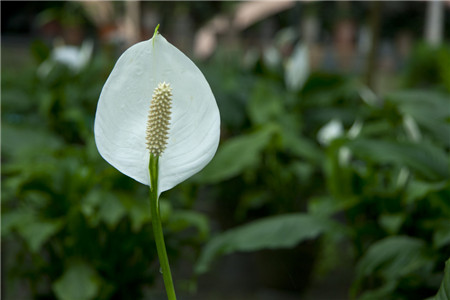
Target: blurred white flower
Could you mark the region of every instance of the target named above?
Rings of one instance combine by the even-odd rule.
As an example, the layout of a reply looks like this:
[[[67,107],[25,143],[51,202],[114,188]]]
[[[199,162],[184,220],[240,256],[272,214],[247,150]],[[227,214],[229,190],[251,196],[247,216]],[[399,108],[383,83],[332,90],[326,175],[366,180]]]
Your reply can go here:
[[[90,41],[85,41],[81,47],[71,46],[63,46],[57,47],[52,51],[51,59],[55,61],[63,64],[70,68],[74,71],[78,71],[87,65],[91,57],[93,49],[93,43]]]
[[[81,47],[73,46],[69,46],[63,45],[55,47],[52,51],[49,58],[40,65],[37,72],[40,77],[46,77],[50,72],[57,62],[66,66],[74,72],[78,72],[86,66],[89,62],[92,56],[93,49],[93,45],[92,41],[84,41]]]
[[[318,138],[319,143],[326,146],[330,144],[333,140],[342,136],[344,132],[343,126],[341,121],[336,119],[333,119],[322,127],[319,131],[317,135],[317,140]]]
[[[287,87],[292,91],[296,91],[300,90],[303,86],[309,75],[310,68],[309,65],[309,57],[308,48],[306,45],[298,44],[295,48],[292,55],[288,60],[286,64],[285,71],[285,79]]]

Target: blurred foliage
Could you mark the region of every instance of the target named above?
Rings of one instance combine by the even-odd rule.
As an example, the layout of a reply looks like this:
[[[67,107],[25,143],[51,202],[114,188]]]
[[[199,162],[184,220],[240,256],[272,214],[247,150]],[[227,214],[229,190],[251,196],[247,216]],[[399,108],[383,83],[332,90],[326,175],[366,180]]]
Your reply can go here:
[[[233,227],[214,237],[204,248],[196,269],[200,273],[205,272],[218,256],[234,252],[291,247],[307,239],[318,238],[322,243],[316,270],[329,270],[338,266],[340,256],[351,256],[356,261],[355,276],[351,292],[353,299],[422,299],[435,294],[442,279],[444,262],[449,258],[450,241],[448,220],[450,216],[450,165],[449,161],[450,139],[450,95],[446,86],[449,77],[444,62],[450,58],[447,46],[424,52],[419,45],[403,77],[405,86],[397,91],[380,96],[376,95],[356,79],[332,74],[312,73],[299,90],[284,85],[291,73],[283,71],[289,59],[280,60],[278,65],[268,64],[263,53],[246,71],[229,56],[225,56],[205,67],[207,78],[212,79],[212,88],[217,94],[226,136],[213,160],[195,179],[197,183],[214,183],[213,194],[224,217],[221,221],[224,228]],[[317,216],[344,225],[324,227],[324,222],[296,226],[291,220],[294,211],[309,217]],[[441,70],[432,79],[419,75],[428,70]],[[342,242],[350,244],[351,250],[344,254],[342,250]],[[219,74],[235,74],[218,82]],[[306,229],[312,236],[302,234]]]
[[[106,50],[95,56],[80,69],[75,69],[61,61],[52,61],[51,50],[42,42],[34,42],[31,51],[36,62],[24,70],[2,69],[2,236],[4,243],[6,277],[8,278],[5,297],[9,299],[140,299],[145,288],[151,285],[159,274],[156,250],[152,234],[147,188],[124,176],[107,164],[98,154],[93,137],[93,124],[98,96],[115,60]],[[169,255],[174,262],[186,246],[197,252],[201,242],[208,238],[209,230],[206,215],[190,210],[192,201],[185,201],[184,191],[180,190],[173,201],[161,199],[161,213],[163,219]]]
[[[444,89],[448,92],[450,92],[450,70],[447,65],[450,65],[450,45],[446,44],[438,47],[429,45],[425,43],[423,43],[416,46],[407,65],[405,80],[405,85],[410,86],[432,87],[435,88]]]
[[[308,240],[317,241],[315,273],[325,272],[339,266],[341,256],[348,257],[355,262],[351,296],[360,299],[422,299],[436,295],[444,275],[444,265],[450,251],[450,185],[449,156],[450,116],[449,73],[445,71],[424,85],[420,76],[422,71],[441,67],[435,60],[434,51],[419,51],[411,60],[402,89],[378,97],[357,79],[334,74],[316,72],[309,74],[304,64],[278,53],[278,60],[268,60],[265,52],[250,59],[241,53],[220,50],[211,60],[200,66],[215,93],[222,119],[222,142],[214,159],[204,170],[163,197],[161,204],[167,246],[172,266],[180,258],[198,263],[195,268],[198,273],[208,272],[221,255],[237,252],[294,247]],[[28,299],[139,299],[159,275],[157,258],[150,223],[147,189],[116,171],[99,156],[93,138],[93,123],[98,96],[115,60],[110,49],[102,49],[79,69],[70,68],[62,62],[54,62],[44,72],[40,66],[52,59],[51,50],[37,41],[30,50],[36,62],[25,70],[2,69],[2,232],[5,256],[6,299],[21,298],[25,288]],[[214,208],[208,216],[193,209],[195,201]],[[449,61],[448,52],[441,50],[438,62]],[[443,283],[437,298],[448,290],[447,280]],[[209,239],[210,223],[219,230]],[[306,57],[298,44],[297,58]],[[293,64],[304,71],[287,71]]]
[[[202,253],[202,255],[197,263],[197,273],[203,273],[208,269],[211,262],[218,256],[238,251],[249,252],[267,248],[272,249],[288,247],[293,247],[301,241],[317,237],[324,232],[329,231],[335,226],[339,227],[339,224],[318,216],[299,213],[294,214],[287,214],[271,217],[264,218],[236,228],[229,230],[222,234],[217,236],[209,242]]]
[[[436,300],[442,300],[449,299],[450,297],[450,258],[448,261],[447,259],[445,270],[445,275],[440,288],[437,294],[434,298],[431,299]]]

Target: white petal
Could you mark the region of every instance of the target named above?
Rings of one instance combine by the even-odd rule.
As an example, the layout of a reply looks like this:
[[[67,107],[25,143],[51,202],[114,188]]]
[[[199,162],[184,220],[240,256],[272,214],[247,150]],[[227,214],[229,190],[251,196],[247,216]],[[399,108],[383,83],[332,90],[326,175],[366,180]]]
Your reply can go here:
[[[285,71],[285,79],[287,87],[291,90],[296,91],[300,90],[303,86],[309,75],[308,47],[305,45],[300,44],[296,46],[290,59],[288,60]]]
[[[78,70],[81,67],[80,52],[79,48],[75,46],[60,46],[62,47],[58,47],[53,50],[52,55],[53,60],[63,64],[74,70]]]
[[[317,134],[317,138],[319,142],[323,145],[329,145],[333,140],[342,136],[344,131],[343,126],[341,121],[336,119],[333,119],[326,124],[321,128]]]
[[[150,154],[146,147],[146,124],[153,91],[160,82],[170,83],[173,93],[171,122],[167,147],[159,159],[159,193],[168,190],[201,170],[213,157],[217,149],[220,133],[220,117],[216,102],[208,83],[201,72],[190,59],[172,45],[162,36],[158,34],[152,39],[136,44],[124,52],[117,62],[102,90],[98,104],[94,128],[97,147],[102,157],[121,172],[146,185],[150,185],[148,166]]]

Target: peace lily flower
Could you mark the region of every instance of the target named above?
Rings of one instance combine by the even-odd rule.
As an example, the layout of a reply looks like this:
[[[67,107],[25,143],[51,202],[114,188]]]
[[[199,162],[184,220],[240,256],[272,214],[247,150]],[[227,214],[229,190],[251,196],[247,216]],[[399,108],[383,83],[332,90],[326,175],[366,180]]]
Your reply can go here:
[[[319,130],[317,134],[317,138],[320,144],[327,146],[335,139],[339,138],[340,137],[344,134],[344,129],[341,121],[337,119],[333,119],[326,124]]]
[[[302,44],[298,44],[295,48],[292,55],[288,60],[285,67],[285,78],[286,84],[289,89],[293,91],[297,91],[301,89],[308,78],[310,70],[309,61],[309,54],[308,47]]]
[[[57,63],[62,64],[69,68],[73,73],[77,73],[85,67],[89,62],[92,56],[93,44],[91,40],[85,40],[81,46],[81,47],[66,45],[61,45],[57,46],[53,49],[49,58],[42,63],[39,67],[37,71],[39,76],[42,78],[46,77],[55,66]]]
[[[126,50],[119,59],[102,89],[97,108],[94,127],[96,145],[103,158],[122,173],[150,187],[150,206],[153,230],[168,299],[175,300],[176,297],[165,247],[159,208],[159,195],[198,172],[211,160],[217,149],[220,133],[220,116],[214,96],[204,76],[194,63],[156,31],[150,40],[139,43]]]
[[[117,62],[102,90],[97,109],[94,129],[97,148],[103,158],[122,173],[142,183],[150,186],[149,163],[151,149],[159,158],[159,172],[158,195],[190,177],[202,169],[213,157],[217,149],[220,132],[220,116],[214,96],[204,76],[191,60],[171,44],[161,35],[157,33],[150,40],[138,43],[124,52]],[[155,135],[157,142],[161,142],[161,149],[151,148],[148,144],[152,136],[147,134],[147,128],[152,117],[150,110],[152,99],[159,92],[170,92],[170,109],[159,116],[168,128],[160,135]],[[157,131],[157,121],[149,126]]]

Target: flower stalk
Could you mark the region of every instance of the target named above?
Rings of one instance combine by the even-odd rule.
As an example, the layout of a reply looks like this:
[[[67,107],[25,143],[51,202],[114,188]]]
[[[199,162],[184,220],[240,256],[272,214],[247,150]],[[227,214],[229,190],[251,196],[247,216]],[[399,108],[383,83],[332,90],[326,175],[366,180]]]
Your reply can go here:
[[[158,190],[157,191],[158,183],[158,166],[159,156],[152,154],[150,156],[149,168],[151,184],[150,187],[150,209],[152,220],[152,224],[157,251],[167,295],[169,300],[176,300],[176,296],[168,259],[165,245],[161,221],[160,212]]]
[[[103,158],[119,171],[141,183],[150,186],[150,210],[155,241],[167,295],[169,300],[176,300],[175,292],[165,246],[160,214],[159,195],[194,175],[206,166],[214,156],[220,139],[220,116],[216,101],[209,85],[204,76],[191,60],[159,34],[157,27],[152,38],[134,45],[125,51],[119,58],[103,88],[98,102],[94,126],[95,140],[99,152]],[[147,98],[154,92],[149,108]]]

